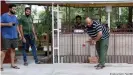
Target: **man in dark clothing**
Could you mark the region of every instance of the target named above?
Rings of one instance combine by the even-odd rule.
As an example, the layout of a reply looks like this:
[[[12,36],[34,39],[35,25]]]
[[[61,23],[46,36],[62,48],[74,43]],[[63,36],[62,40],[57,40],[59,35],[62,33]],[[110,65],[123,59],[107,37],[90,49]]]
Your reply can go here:
[[[76,24],[74,25],[74,29],[85,29],[85,26],[81,23],[82,19],[81,16],[77,15],[79,16],[76,16]]]
[[[40,64],[40,61],[39,63],[36,50],[35,41],[36,39],[37,41],[37,36],[35,32],[35,29],[33,25],[33,18],[31,16],[31,8],[30,7],[26,7],[25,10],[25,15],[22,15],[19,21],[20,27],[20,31],[22,36],[23,44],[23,51],[22,49],[24,64],[26,66],[28,66],[27,57],[26,51],[28,47],[29,49],[29,46],[31,46],[33,57],[34,55],[34,59],[36,64]]]

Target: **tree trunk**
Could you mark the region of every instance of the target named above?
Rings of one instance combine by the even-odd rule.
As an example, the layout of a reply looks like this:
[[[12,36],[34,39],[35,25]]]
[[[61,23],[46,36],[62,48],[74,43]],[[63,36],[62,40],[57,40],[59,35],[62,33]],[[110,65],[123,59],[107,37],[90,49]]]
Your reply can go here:
[[[128,7],[129,14],[128,15],[128,22],[131,27],[132,27],[132,20],[133,10],[132,12],[133,8],[133,7]]]

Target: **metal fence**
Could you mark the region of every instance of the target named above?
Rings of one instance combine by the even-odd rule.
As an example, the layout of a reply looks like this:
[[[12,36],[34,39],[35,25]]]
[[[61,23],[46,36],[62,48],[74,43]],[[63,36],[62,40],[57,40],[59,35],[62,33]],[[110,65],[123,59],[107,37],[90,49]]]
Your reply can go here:
[[[89,40],[89,37],[87,33],[83,33],[77,34],[76,32],[76,34],[72,32],[67,33],[66,34],[64,30],[64,32],[60,32],[60,37],[59,44],[60,42],[59,49],[60,47],[59,55],[60,53],[59,59],[60,57],[60,62],[65,63],[88,63],[88,59],[90,56],[90,54],[91,46],[88,44],[85,46],[82,45],[86,42],[85,41]],[[133,63],[133,29],[117,29],[113,30],[110,30],[109,47],[106,59],[107,64],[108,63]],[[57,52],[58,51],[55,51],[55,61],[56,63],[58,59]],[[95,50],[96,55],[97,57],[97,54],[95,48],[92,49]]]

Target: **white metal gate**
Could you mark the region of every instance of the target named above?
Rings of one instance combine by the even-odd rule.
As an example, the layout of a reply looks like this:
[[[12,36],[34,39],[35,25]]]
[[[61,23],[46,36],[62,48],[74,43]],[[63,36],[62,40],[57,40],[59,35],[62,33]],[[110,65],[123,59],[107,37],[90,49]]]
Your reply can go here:
[[[52,41],[53,41],[52,45],[53,49],[52,48],[53,52],[53,64],[56,63],[60,63],[60,59],[59,48],[59,31],[60,33],[59,26],[60,28],[59,21],[59,7],[58,3],[54,9],[54,3],[52,3]],[[57,55],[55,55],[55,52],[57,52]],[[55,60],[56,58],[57,60],[58,61]],[[56,56],[58,57],[55,57]]]

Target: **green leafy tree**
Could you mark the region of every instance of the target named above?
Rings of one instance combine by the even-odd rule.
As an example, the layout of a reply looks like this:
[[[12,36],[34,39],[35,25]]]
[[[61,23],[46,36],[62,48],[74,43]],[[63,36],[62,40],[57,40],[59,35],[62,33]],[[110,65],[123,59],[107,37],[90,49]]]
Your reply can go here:
[[[17,17],[20,18],[24,13],[25,9],[25,5],[23,4],[17,4],[16,13]]]
[[[40,21],[38,26],[37,29],[39,35],[41,36],[44,32],[48,32],[51,31],[52,27],[51,29],[52,25],[52,19],[51,10],[50,12],[48,7],[46,10],[47,11],[43,11],[39,13],[39,17]]]
[[[41,37],[44,36],[44,32],[45,33],[50,36],[52,35],[51,30],[52,32],[52,27],[51,29],[52,25],[52,18],[51,11],[49,9],[51,8],[48,7],[43,9],[45,9],[45,11],[41,11],[39,14],[39,22],[37,26],[36,24],[36,30],[38,35],[39,41],[39,46],[37,47],[41,47]],[[52,37],[48,37],[50,38]],[[50,39],[50,40],[51,40],[52,39]]]

